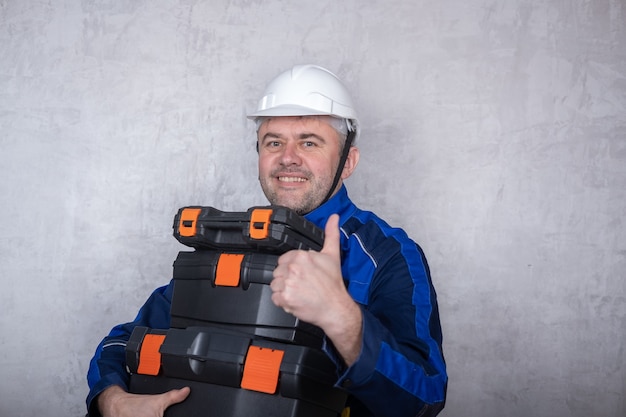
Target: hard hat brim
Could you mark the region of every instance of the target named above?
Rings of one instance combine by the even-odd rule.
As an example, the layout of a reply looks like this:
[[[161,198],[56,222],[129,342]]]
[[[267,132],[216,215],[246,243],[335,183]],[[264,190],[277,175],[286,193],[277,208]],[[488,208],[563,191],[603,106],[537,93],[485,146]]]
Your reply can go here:
[[[339,117],[329,112],[317,110],[302,106],[292,105],[280,105],[268,109],[256,111],[247,115],[247,118],[253,120],[259,117],[278,117],[283,116],[287,117],[292,116],[321,116],[325,115]]]

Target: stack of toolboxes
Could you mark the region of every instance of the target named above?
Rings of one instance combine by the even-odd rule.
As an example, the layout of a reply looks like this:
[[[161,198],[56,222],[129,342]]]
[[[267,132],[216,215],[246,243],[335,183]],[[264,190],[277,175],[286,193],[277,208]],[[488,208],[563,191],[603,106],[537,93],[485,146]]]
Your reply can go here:
[[[135,328],[126,348],[127,363],[131,376],[130,391],[137,393],[157,393],[190,385],[192,391],[186,402],[169,407],[166,417],[216,416],[221,417],[338,417],[345,406],[346,393],[332,386],[337,378],[335,367],[321,350],[323,335],[321,329],[299,320],[272,304],[270,284],[279,255],[293,249],[320,250],[323,244],[323,231],[285,207],[270,206],[253,208],[245,212],[223,212],[211,207],[186,207],[179,210],[174,221],[174,236],[182,243],[196,250],[179,253],[174,263],[174,290],[172,300],[170,329]]]

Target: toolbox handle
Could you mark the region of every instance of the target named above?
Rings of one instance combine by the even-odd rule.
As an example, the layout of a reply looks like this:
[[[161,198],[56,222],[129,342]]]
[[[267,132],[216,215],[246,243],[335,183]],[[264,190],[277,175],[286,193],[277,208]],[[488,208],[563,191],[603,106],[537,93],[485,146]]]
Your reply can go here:
[[[277,265],[279,256],[278,255],[258,253],[249,253],[244,256],[240,269],[241,273],[240,285],[245,290],[249,289],[250,284],[259,284],[270,285],[273,278],[273,272]]]

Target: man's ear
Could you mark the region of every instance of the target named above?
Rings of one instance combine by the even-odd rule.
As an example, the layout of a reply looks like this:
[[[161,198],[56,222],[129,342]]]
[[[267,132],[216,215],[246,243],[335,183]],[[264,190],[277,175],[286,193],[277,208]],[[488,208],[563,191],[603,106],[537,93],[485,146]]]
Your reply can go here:
[[[351,146],[342,172],[341,179],[344,180],[351,176],[359,162],[360,154],[358,148],[354,146]]]

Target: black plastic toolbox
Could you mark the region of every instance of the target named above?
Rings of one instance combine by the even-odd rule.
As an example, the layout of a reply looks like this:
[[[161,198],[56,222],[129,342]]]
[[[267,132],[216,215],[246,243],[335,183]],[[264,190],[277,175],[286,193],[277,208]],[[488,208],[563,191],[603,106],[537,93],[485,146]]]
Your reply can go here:
[[[197,328],[156,330],[138,326],[132,334],[126,347],[127,365],[131,374],[130,393],[151,394],[161,393],[174,388],[191,387],[191,395],[182,403],[171,407],[165,412],[166,417],[218,416],[225,417],[338,417],[343,410],[347,396],[345,392],[333,386],[336,379],[335,367],[322,351],[313,348],[255,338],[243,333],[213,328]]]
[[[320,328],[300,320],[280,308],[275,306],[271,299],[272,291],[269,285],[278,259],[278,255],[259,253],[233,254],[199,249],[193,252],[179,252],[173,268],[174,288],[171,307],[171,328],[185,328],[191,326],[210,326],[234,329],[261,337],[313,347],[321,347],[323,333]]]
[[[189,206],[180,208],[174,219],[173,229],[175,238],[184,245],[196,248],[208,248],[224,251],[246,251],[251,249],[264,252],[281,253],[294,249],[312,250],[321,250],[324,238],[324,231],[286,207],[274,206],[253,207],[244,212],[225,212],[208,206]]]

